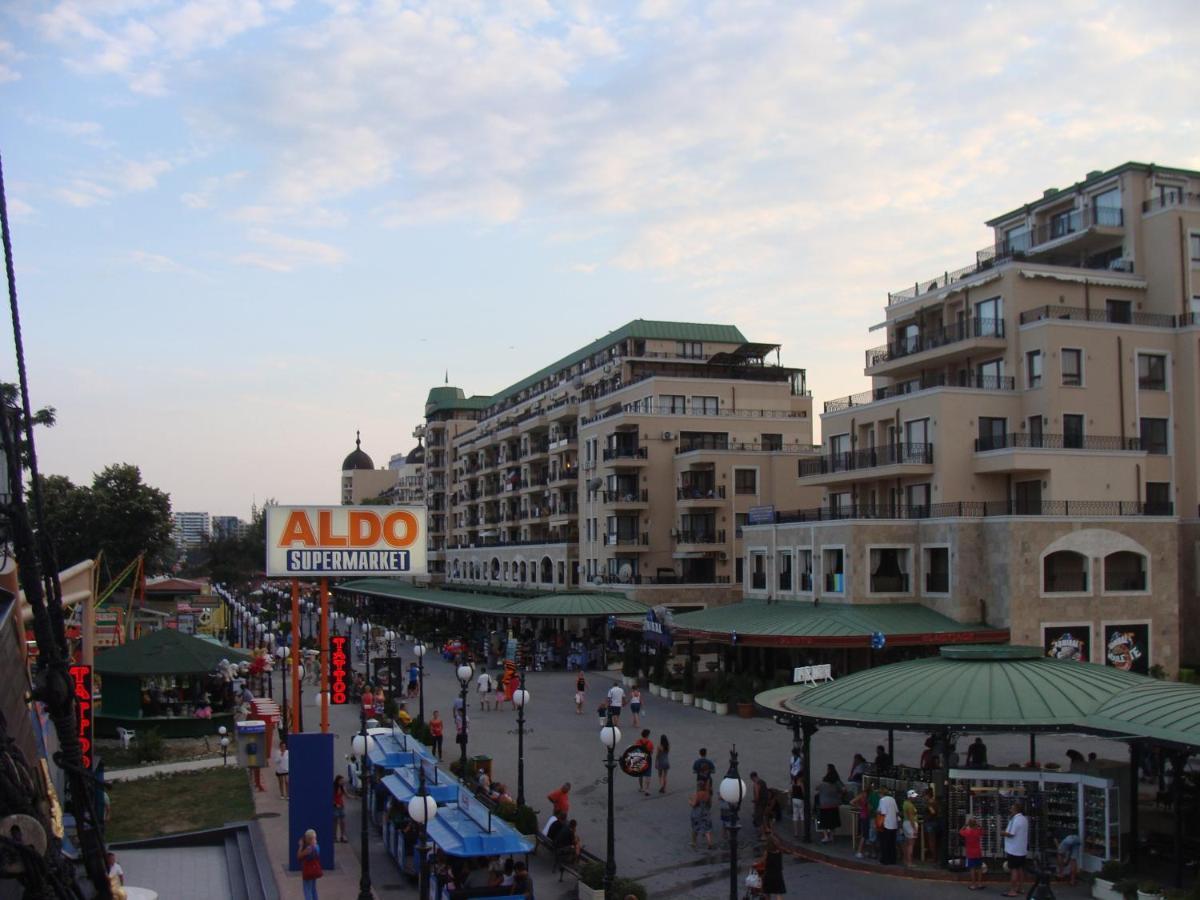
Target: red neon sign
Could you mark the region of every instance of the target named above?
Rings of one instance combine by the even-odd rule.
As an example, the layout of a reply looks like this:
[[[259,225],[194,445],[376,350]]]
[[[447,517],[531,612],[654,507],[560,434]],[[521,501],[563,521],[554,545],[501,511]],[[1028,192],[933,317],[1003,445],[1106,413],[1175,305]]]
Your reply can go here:
[[[330,641],[331,650],[330,655],[330,702],[335,705],[345,705],[348,701],[348,687],[347,680],[350,664],[348,644],[348,638],[344,636],[331,636]]]
[[[81,748],[83,768],[91,770],[92,765],[93,720],[92,699],[92,666],[75,663],[69,667],[69,673],[72,679],[75,700],[76,722]]]

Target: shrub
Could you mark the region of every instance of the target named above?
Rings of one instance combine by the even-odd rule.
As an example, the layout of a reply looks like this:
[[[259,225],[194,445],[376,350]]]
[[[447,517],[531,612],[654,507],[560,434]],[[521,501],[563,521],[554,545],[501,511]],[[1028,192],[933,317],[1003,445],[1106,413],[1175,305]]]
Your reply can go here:
[[[583,864],[579,870],[579,880],[588,887],[594,890],[599,889],[603,886],[604,874],[604,863],[597,861],[590,861]]]
[[[151,728],[139,733],[134,742],[135,756],[138,762],[153,762],[165,758],[165,742],[160,730]]]
[[[638,898],[638,900],[647,900],[647,893],[645,887],[638,882],[628,879],[617,879],[614,883],[610,896],[616,900],[624,900],[627,896],[632,895]]]
[[[1103,880],[1115,883],[1119,881],[1124,877],[1125,871],[1125,866],[1118,860],[1109,860],[1103,863],[1098,876]]]
[[[1161,893],[1161,885],[1156,881],[1152,879],[1148,879],[1138,884],[1138,889],[1141,893],[1153,895]]]
[[[1132,878],[1124,878],[1114,884],[1114,889],[1128,900],[1135,900],[1138,888],[1138,882]]]

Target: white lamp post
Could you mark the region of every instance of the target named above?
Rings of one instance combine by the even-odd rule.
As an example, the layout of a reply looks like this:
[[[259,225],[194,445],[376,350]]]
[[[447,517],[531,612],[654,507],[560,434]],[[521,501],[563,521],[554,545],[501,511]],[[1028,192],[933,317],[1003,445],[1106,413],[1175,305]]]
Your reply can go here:
[[[740,826],[738,816],[741,803],[746,793],[746,784],[739,778],[736,748],[731,749],[729,770],[719,786],[719,797],[731,806],[732,813],[728,829],[730,833],[730,900],[737,900],[738,894],[737,850],[738,833]]]
[[[607,855],[603,883],[606,897],[611,893],[616,871],[615,856],[614,812],[614,774],[616,766],[614,759],[614,751],[621,738],[621,730],[612,724],[611,708],[607,716],[608,724],[600,730],[600,739],[607,751],[606,763],[608,787],[607,820]]]

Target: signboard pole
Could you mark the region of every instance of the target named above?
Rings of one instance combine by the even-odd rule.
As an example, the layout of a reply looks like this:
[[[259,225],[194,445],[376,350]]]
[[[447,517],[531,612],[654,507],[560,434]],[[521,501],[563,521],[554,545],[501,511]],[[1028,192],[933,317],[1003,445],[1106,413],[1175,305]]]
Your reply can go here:
[[[290,732],[297,733],[301,732],[300,717],[300,679],[299,672],[301,657],[300,624],[300,612],[299,599],[300,595],[299,580],[294,577],[291,582],[291,655],[289,656],[293,704],[291,715]],[[285,671],[284,678],[288,677]]]
[[[323,577],[320,580],[320,629],[319,644],[321,707],[321,733],[326,735],[329,731],[329,658],[328,654],[329,646],[329,598],[328,579]]]

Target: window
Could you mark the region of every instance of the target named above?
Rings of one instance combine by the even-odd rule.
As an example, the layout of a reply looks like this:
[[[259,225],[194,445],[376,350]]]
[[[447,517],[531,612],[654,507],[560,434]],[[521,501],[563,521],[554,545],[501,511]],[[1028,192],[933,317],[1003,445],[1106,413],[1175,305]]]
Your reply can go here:
[[[677,341],[677,354],[683,358],[694,359],[702,359],[704,355],[703,352],[703,344],[699,342]]]
[[[844,550],[840,548],[822,550],[822,567],[824,574],[824,592],[829,593],[844,593],[845,586],[844,573]]]
[[[950,569],[949,547],[932,547],[925,550],[924,570],[925,576],[925,592],[931,594],[949,593]]]
[[[1042,384],[1042,355],[1041,351],[1036,350],[1026,353],[1026,370],[1027,388],[1031,389],[1040,388]]]
[[[766,590],[766,557],[764,553],[751,553],[752,569],[751,589],[756,590]]]
[[[1168,420],[1161,418],[1148,418],[1142,417],[1140,421],[1140,434],[1141,448],[1149,453],[1164,455],[1168,453]]]
[[[997,297],[978,302],[975,306],[975,334],[982,337],[995,336],[1001,336],[1003,332],[1002,320],[1002,305],[1001,298]]]
[[[1140,390],[1154,390],[1161,391],[1166,390],[1166,355],[1138,353],[1138,386]]]
[[[906,503],[909,508],[910,516],[919,517],[928,516],[931,499],[930,483],[922,483],[905,486],[905,493]]]
[[[692,415],[718,415],[719,401],[717,397],[709,396],[692,396],[691,401]]]
[[[1088,591],[1088,557],[1073,551],[1058,551],[1047,555],[1043,561],[1043,593],[1082,593]]]
[[[1105,226],[1118,226],[1122,224],[1120,187],[1115,187],[1096,195],[1092,198],[1095,224]]]
[[[929,442],[928,437],[928,426],[929,420],[925,418],[905,422],[904,425],[906,442],[910,448],[916,448],[920,451],[923,451]]]
[[[1126,300],[1106,299],[1106,313],[1107,321],[1111,323],[1124,324],[1130,324],[1132,321],[1132,301]]]
[[[811,592],[813,588],[812,580],[813,574],[813,551],[810,549],[800,549],[798,553],[797,567],[799,572],[799,577],[798,590],[805,592]]]
[[[1004,372],[1004,363],[1002,358],[981,363],[976,368],[976,388],[996,390],[1001,388]]]
[[[1019,481],[1014,484],[1014,515],[1041,515],[1041,492],[1042,484],[1040,480]]]
[[[791,551],[780,551],[777,555],[778,589],[784,592],[791,592],[793,589],[793,555]]]
[[[1200,233],[1194,233],[1189,236],[1190,248],[1190,257],[1193,262],[1200,262]]]
[[[977,449],[982,452],[1005,448],[1007,444],[1007,419],[999,417],[988,417],[980,416],[978,423],[979,436],[978,438]]]
[[[1182,201],[1184,190],[1182,186],[1169,184],[1158,184],[1159,201],[1162,206],[1166,206],[1178,203]]]
[[[872,593],[906,593],[910,591],[909,568],[910,549],[904,548],[892,548],[871,548],[870,553],[870,589]]]
[[[1063,386],[1079,386],[1083,385],[1082,368],[1082,351],[1078,349],[1063,348],[1061,352],[1061,373]]]
[[[728,433],[692,432],[680,432],[680,453],[694,450],[728,450]]]
[[[1075,224],[1076,216],[1074,210],[1066,210],[1061,212],[1055,213],[1050,217],[1050,238],[1058,238],[1073,233],[1076,229]]]
[[[761,443],[763,451],[782,451],[783,447],[782,434],[761,434]]]
[[[1040,448],[1043,444],[1043,417],[1039,415],[1028,418],[1029,447],[1033,448]]]
[[[1141,592],[1147,590],[1147,558],[1139,553],[1128,551],[1119,551],[1110,554],[1104,558],[1104,588],[1105,593],[1124,592]]]
[[[1030,246],[1030,242],[1029,238],[1030,232],[1029,228],[1026,223],[1006,229],[1005,234],[1005,243],[1009,252],[1019,252],[1028,250]]]
[[[836,517],[849,515],[851,508],[851,494],[848,492],[835,492],[828,495],[828,502],[831,515]]]
[[[683,414],[686,410],[686,400],[684,395],[662,395],[660,398],[660,412],[672,414]]]
[[[754,469],[735,469],[734,475],[735,481],[735,493],[752,495],[757,493],[757,478],[758,472]]]
[[[1082,449],[1084,445],[1084,416],[1079,414],[1063,414],[1063,447],[1070,449]]]
[[[1145,488],[1145,514],[1150,515],[1172,515],[1171,486],[1169,482],[1147,482]]]

